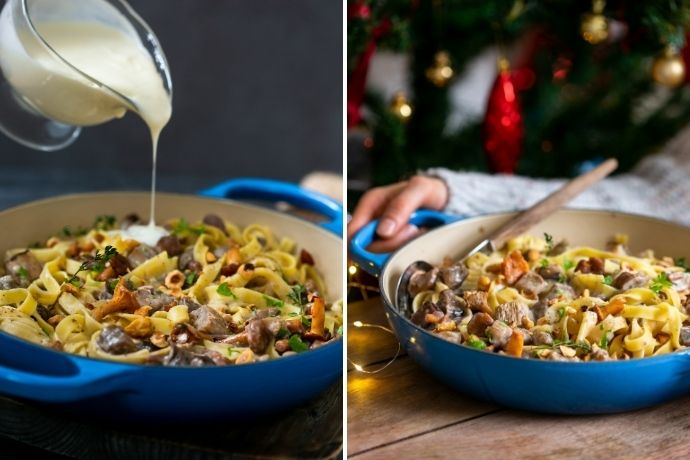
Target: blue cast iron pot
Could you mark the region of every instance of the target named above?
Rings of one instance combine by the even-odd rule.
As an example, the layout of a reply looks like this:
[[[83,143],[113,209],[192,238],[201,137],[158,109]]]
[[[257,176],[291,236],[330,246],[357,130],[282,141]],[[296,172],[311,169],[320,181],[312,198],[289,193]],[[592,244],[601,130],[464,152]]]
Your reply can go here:
[[[457,259],[483,240],[488,233],[515,216],[512,212],[463,219],[433,211],[422,210],[413,215],[410,222],[421,227],[441,226],[411,241],[392,254],[374,254],[365,249],[374,239],[377,222],[368,223],[351,241],[351,254],[361,267],[378,276],[386,314],[393,329],[407,353],[425,369],[460,392],[497,404],[532,411],[561,414],[595,414],[628,411],[658,404],[690,393],[690,348],[658,357],[606,362],[559,362],[524,359],[490,353],[451,343],[414,324],[397,309],[395,299],[397,282],[407,266],[418,259],[439,265],[445,255]],[[534,236],[546,232],[558,239],[565,238],[573,244],[603,248],[612,235],[619,233],[629,234],[632,253],[652,248],[656,254],[677,257],[690,255],[690,228],[653,218],[605,211],[560,210],[530,231]]]
[[[73,407],[81,413],[92,416],[164,423],[177,423],[181,420],[208,420],[240,415],[248,417],[284,410],[301,404],[316,396],[341,377],[343,345],[340,339],[308,352],[275,360],[245,365],[199,368],[180,368],[124,364],[81,357],[38,346],[4,333],[0,333],[0,393],[55,405],[62,409]],[[236,179],[201,192],[204,197],[157,193],[157,221],[183,216],[191,221],[200,220],[209,212],[242,226],[257,223],[269,226],[277,235],[290,237],[311,253],[328,287],[328,300],[342,299],[343,262],[342,257],[342,206],[329,198],[288,183],[259,179]],[[110,214],[121,217],[134,211],[141,216],[148,215],[149,193],[116,192],[64,196],[35,202],[0,212],[1,252],[14,247],[24,247],[33,241],[42,241],[65,225],[88,227],[97,215]],[[294,206],[327,217],[323,223],[316,224],[279,212],[234,201],[228,198],[290,203]]]

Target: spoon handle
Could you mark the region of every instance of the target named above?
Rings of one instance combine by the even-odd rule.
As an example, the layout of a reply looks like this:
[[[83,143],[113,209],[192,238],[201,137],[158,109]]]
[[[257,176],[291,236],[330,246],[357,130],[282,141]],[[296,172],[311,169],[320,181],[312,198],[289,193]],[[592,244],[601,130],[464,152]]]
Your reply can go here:
[[[489,236],[494,248],[499,249],[509,240],[524,233],[537,223],[543,220],[590,186],[607,176],[617,168],[618,164],[616,159],[610,158],[588,172],[577,177],[568,182],[561,188],[518,215]]]

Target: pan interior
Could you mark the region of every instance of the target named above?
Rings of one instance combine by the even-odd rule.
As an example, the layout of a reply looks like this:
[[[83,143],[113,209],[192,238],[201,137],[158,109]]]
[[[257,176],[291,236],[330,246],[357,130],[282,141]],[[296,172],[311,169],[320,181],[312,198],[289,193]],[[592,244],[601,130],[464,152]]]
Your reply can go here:
[[[647,217],[604,211],[572,210],[560,210],[533,228],[527,233],[538,236],[547,233],[551,234],[556,242],[565,239],[572,245],[585,245],[603,249],[613,235],[620,233],[629,235],[629,246],[633,254],[651,248],[658,256],[690,257],[690,228],[677,224]],[[412,241],[393,254],[383,269],[381,281],[383,298],[391,305],[396,306],[395,292],[398,280],[406,268],[412,263],[418,260],[427,261],[433,265],[440,264],[445,256],[456,260],[463,256],[491,232],[517,214],[515,213],[502,213],[471,218],[435,229]]]
[[[301,219],[268,209],[228,200],[219,200],[186,195],[157,193],[156,220],[159,225],[169,219],[183,217],[192,222],[200,220],[208,213],[213,213],[242,227],[252,224],[267,225],[278,237],[288,237],[296,241],[299,248],[305,248],[312,254],[316,267],[322,274],[328,289],[328,299],[332,301],[342,298],[343,263],[342,256],[342,239]],[[98,215],[114,215],[119,219],[130,213],[137,213],[144,221],[148,221],[150,194],[145,192],[114,192],[63,196],[34,202],[0,212],[0,226],[3,230],[0,240],[0,254],[11,248],[26,247],[37,241],[44,242],[50,236],[56,234],[66,225],[75,228],[79,226],[90,227]]]

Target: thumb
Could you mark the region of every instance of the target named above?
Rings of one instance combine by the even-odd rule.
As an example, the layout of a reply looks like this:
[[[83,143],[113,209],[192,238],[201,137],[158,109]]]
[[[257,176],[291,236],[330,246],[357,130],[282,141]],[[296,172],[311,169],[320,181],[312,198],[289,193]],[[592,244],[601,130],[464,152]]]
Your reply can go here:
[[[384,238],[389,238],[405,227],[412,213],[421,207],[429,199],[428,194],[432,190],[425,178],[421,177],[413,177],[405,188],[389,202],[382,214],[377,230],[378,235]]]

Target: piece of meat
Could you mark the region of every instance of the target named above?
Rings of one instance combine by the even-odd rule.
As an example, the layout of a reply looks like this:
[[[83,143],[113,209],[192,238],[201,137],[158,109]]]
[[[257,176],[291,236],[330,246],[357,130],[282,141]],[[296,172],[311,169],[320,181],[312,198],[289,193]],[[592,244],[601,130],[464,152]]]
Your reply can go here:
[[[19,287],[19,284],[15,282],[12,276],[10,275],[7,275],[0,277],[0,290],[4,290],[13,289]]]
[[[576,362],[581,360],[577,357],[567,357],[562,354],[561,353],[556,351],[553,351],[548,355],[547,360],[563,362]]]
[[[291,349],[289,343],[288,339],[280,339],[282,340],[277,340],[274,345],[275,350],[281,355],[287,351]]]
[[[220,342],[234,346],[243,347],[247,347],[249,344],[248,339],[248,335],[246,331],[243,331],[238,333],[234,334],[220,340]]]
[[[545,267],[541,267],[537,270],[539,274],[543,279],[556,280],[560,279],[561,275],[563,274],[563,270],[561,266],[553,264],[554,265],[549,265]]]
[[[168,255],[170,257],[178,256],[183,252],[183,248],[179,240],[176,236],[172,235],[167,235],[160,238],[157,243],[156,248],[159,253],[165,251]]]
[[[307,250],[303,249],[301,249],[299,257],[300,263],[302,264],[314,266],[315,262],[313,257]]]
[[[435,267],[427,272],[419,271],[413,274],[410,278],[408,285],[408,291],[411,296],[414,297],[420,292],[433,289],[438,278],[439,268]]]
[[[439,298],[436,304],[445,314],[446,319],[455,321],[459,321],[464,316],[467,305],[466,301],[462,298],[458,297],[452,289],[446,289],[440,293]]]
[[[566,240],[562,240],[554,246],[553,247],[548,253],[549,256],[557,256],[561,254],[567,250],[569,244]]]
[[[504,347],[507,343],[513,333],[513,329],[503,322],[499,321],[494,321],[491,325],[486,328],[485,333],[489,340],[495,347],[500,349]]]
[[[183,344],[199,344],[203,343],[203,339],[198,331],[192,326],[188,324],[184,323],[177,323],[173,328],[169,336],[172,343]]]
[[[621,271],[614,279],[612,285],[616,288],[620,290],[627,290],[644,286],[648,282],[648,278],[645,275],[627,271]]]
[[[213,350],[209,350],[201,347],[189,347],[172,344],[168,355],[164,358],[163,365],[177,367],[197,367],[223,365],[231,363],[223,355]]]
[[[679,341],[681,345],[686,346],[690,346],[690,326],[684,326],[680,328],[680,334]]]
[[[217,228],[226,234],[225,224],[222,218],[215,214],[208,214],[202,219],[203,224]]]
[[[440,277],[443,283],[447,285],[450,289],[454,289],[459,288],[467,277],[469,272],[466,266],[462,263],[458,263],[448,267],[440,268]]]
[[[40,262],[29,250],[16,254],[7,261],[5,265],[6,273],[12,276],[13,280],[20,286],[25,287],[38,278],[43,268]]]
[[[262,319],[270,317],[275,317],[280,315],[281,309],[274,307],[269,307],[267,308],[259,308],[253,311],[251,317],[253,319]],[[301,325],[301,320],[300,323]]]
[[[235,263],[231,263],[227,265],[226,265],[221,268],[220,273],[223,276],[229,277],[233,275],[237,272],[239,268],[239,264]]]
[[[514,287],[525,294],[529,297],[534,298],[543,291],[548,288],[548,285],[540,275],[532,271],[529,271],[520,277],[520,279],[515,283]]]
[[[548,290],[542,292],[541,299],[547,302],[558,298],[571,299],[575,298],[575,292],[573,288],[569,285],[564,283],[554,283],[552,287]]]
[[[131,353],[137,351],[138,348],[136,343],[120,326],[112,325],[107,325],[101,329],[99,336],[96,341],[97,345],[106,353],[117,355]]]
[[[142,243],[137,246],[131,251],[127,257],[130,267],[134,268],[140,265],[151,258],[158,254],[156,250],[150,246]]]
[[[471,310],[483,312],[489,314],[493,313],[491,309],[488,304],[488,295],[486,291],[481,291],[477,290],[475,291],[465,291],[463,294],[463,299],[466,301],[467,305]]]
[[[524,317],[532,320],[531,316],[531,312],[528,306],[518,301],[510,301],[512,302],[507,302],[500,305],[496,308],[495,317],[496,320],[502,321],[507,324],[513,326],[521,325]]]
[[[553,337],[548,332],[542,331],[537,329],[532,332],[532,340],[534,345],[553,345]]]
[[[214,309],[207,306],[201,306],[190,313],[190,319],[195,328],[201,333],[212,335],[227,335],[229,331],[228,325],[221,315]]]
[[[186,296],[184,296],[174,301],[177,305],[186,305],[188,308],[188,312],[190,313],[202,307],[202,305],[198,303],[191,298]]]
[[[270,332],[262,320],[250,320],[245,328],[247,335],[249,346],[254,353],[261,354],[265,351],[272,337]]]
[[[443,312],[435,305],[431,301],[427,301],[415,312],[414,312],[411,318],[412,322],[426,329],[430,324],[427,320],[427,315],[434,315],[437,311],[443,318]]]
[[[124,275],[128,272],[130,267],[127,258],[122,255],[118,253],[112,256],[109,261],[109,264],[113,271],[116,276],[120,276]]]
[[[523,274],[529,271],[529,265],[519,250],[513,250],[505,257],[501,265],[501,269],[506,281],[509,285],[513,285]]]
[[[592,360],[597,361],[607,361],[611,359],[607,350],[605,349],[600,348],[596,350],[591,352],[590,356]]]
[[[682,292],[686,291],[690,289],[690,273],[684,272],[672,272],[667,275],[672,284],[673,288],[678,292]]]
[[[286,329],[286,321],[278,317],[270,317],[263,320],[264,325],[268,330],[272,336],[277,336],[282,329]]]
[[[173,296],[154,289],[152,286],[142,286],[134,292],[134,296],[139,307],[144,306],[150,306],[153,312],[178,304],[178,301]],[[184,299],[181,299],[180,303],[184,303]]]
[[[537,321],[541,318],[545,316],[549,306],[547,300],[539,299],[536,303],[532,305],[531,309],[534,320]]]
[[[592,273],[595,274],[604,274],[604,261],[600,258],[595,257],[591,257],[588,259],[584,259],[580,260],[575,268],[575,272],[580,272],[586,274]]]
[[[473,334],[479,337],[484,337],[486,332],[487,327],[491,326],[494,321],[492,317],[489,314],[480,312],[474,314],[470,320],[467,325],[467,330],[469,334]]]

